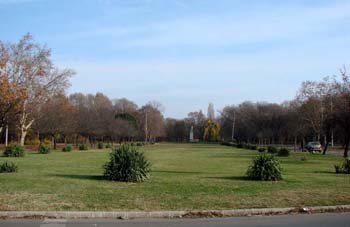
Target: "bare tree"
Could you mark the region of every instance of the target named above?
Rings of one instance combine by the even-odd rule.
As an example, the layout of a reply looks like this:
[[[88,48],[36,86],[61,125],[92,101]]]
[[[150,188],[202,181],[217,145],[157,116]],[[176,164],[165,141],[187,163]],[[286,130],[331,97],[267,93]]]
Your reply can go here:
[[[344,157],[348,157],[348,153],[350,140],[350,82],[349,77],[347,73],[345,66],[344,68],[340,70],[341,76],[341,81],[335,81],[336,95],[334,99],[334,108],[335,120],[339,128],[340,128],[344,138]]]
[[[149,103],[141,108],[139,111],[139,121],[141,122],[141,126],[144,130],[144,135],[145,141],[153,141],[158,138],[163,137],[165,134],[164,122],[164,118],[160,110],[161,110],[161,105],[158,104],[154,105],[154,103]]]
[[[67,135],[74,133],[74,121],[75,109],[68,99],[64,94],[57,94],[51,98],[43,106],[41,110],[44,114],[38,119],[36,124],[37,130],[41,133],[50,135],[53,139],[54,149],[58,148],[57,147],[57,140],[58,136],[62,136],[65,139]]]
[[[3,69],[4,73],[8,75],[10,82],[17,84],[26,90],[26,96],[21,107],[21,114],[18,127],[20,131],[20,142],[23,146],[29,129],[35,120],[35,117],[40,110],[43,103],[45,103],[49,98],[65,89],[69,84],[68,79],[75,73],[69,69],[60,70],[54,66],[51,60],[51,51],[46,46],[42,46],[34,42],[30,34],[26,34],[18,43],[8,44],[5,47],[8,53],[8,60]]]

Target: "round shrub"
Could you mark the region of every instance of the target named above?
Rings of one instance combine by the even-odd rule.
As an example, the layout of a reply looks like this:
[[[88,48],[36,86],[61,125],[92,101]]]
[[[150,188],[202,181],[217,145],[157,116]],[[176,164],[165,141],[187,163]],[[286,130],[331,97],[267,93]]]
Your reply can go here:
[[[4,155],[6,157],[23,157],[25,154],[24,147],[18,144],[11,144],[5,148]]]
[[[62,149],[63,152],[71,152],[72,150],[72,145],[68,144],[69,145],[65,145]]]
[[[105,148],[109,148],[108,149],[112,148],[112,144],[108,143],[105,145]]]
[[[305,155],[301,157],[300,160],[301,161],[305,162],[306,160],[307,162],[307,155],[306,157]]]
[[[80,144],[78,148],[79,148],[80,151],[88,150],[89,149],[87,144]]]
[[[266,151],[267,150],[263,147],[259,147],[258,150],[258,152],[262,153]]]
[[[50,153],[50,146],[46,144],[42,144],[40,145],[38,150],[40,154],[46,154]]]
[[[244,144],[242,143],[238,143],[237,146],[237,148],[243,148],[244,146]]]
[[[15,163],[11,162],[5,162],[1,164],[0,165],[0,173],[7,173],[16,172],[18,171],[18,167]]]
[[[282,156],[286,157],[290,155],[290,150],[286,148],[282,148],[278,150],[278,156]]]
[[[253,158],[253,163],[248,167],[247,174],[246,172],[247,176],[250,180],[273,181],[282,180],[281,168],[280,165],[278,161],[273,155],[268,155],[264,154],[259,156],[257,156],[254,160]]]
[[[232,142],[223,141],[219,144],[221,145],[226,146],[233,146],[233,143]]]
[[[104,149],[105,147],[104,143],[102,142],[98,142],[98,147],[97,145],[98,149]]]
[[[335,167],[335,172],[338,173],[343,173],[350,174],[350,159],[348,158],[346,158],[341,165],[337,165],[333,166]]]
[[[145,157],[143,153],[139,152],[135,146],[128,145],[124,144],[118,148],[113,151],[110,155],[110,161],[104,165],[104,177],[109,180],[115,181],[134,182],[141,182],[145,180],[149,177],[150,167],[150,163]]]
[[[249,147],[250,150],[257,150],[257,146],[252,144],[250,144]]]
[[[143,146],[146,145],[142,142],[138,142],[137,141],[136,146],[140,146],[138,147]]]
[[[269,153],[274,154],[278,153],[278,149],[274,146],[268,146],[267,150],[268,152]]]

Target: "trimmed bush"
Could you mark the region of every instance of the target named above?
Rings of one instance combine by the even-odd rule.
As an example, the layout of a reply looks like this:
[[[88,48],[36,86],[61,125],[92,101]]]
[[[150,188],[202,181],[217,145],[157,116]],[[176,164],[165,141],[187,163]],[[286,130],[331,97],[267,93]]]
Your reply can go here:
[[[250,144],[249,147],[250,150],[257,150],[257,146],[252,144]]]
[[[233,146],[233,143],[231,142],[222,141],[220,144],[224,146]]]
[[[258,152],[262,153],[266,151],[266,148],[262,147],[259,147],[258,150]]]
[[[25,156],[25,154],[24,147],[18,144],[11,144],[5,148],[4,155],[6,157],[21,157]]]
[[[41,154],[46,154],[50,153],[50,146],[46,144],[41,144],[39,147],[38,152]]]
[[[290,150],[286,148],[282,148],[278,150],[278,156],[282,156],[286,157],[290,155]]]
[[[278,161],[273,155],[268,155],[264,154],[257,156],[254,160],[253,158],[253,163],[248,167],[247,174],[246,172],[247,176],[250,180],[271,181],[275,181],[283,179],[282,178],[282,173],[280,165]]]
[[[346,158],[341,165],[337,165],[333,166],[335,167],[335,172],[337,173],[341,173],[350,174],[350,159],[348,158]]]
[[[137,141],[136,146],[143,146],[146,145],[142,142],[138,142]]]
[[[104,143],[102,142],[98,142],[98,146],[97,144],[98,149],[104,149],[105,147]]]
[[[104,177],[109,180],[115,181],[134,182],[141,182],[145,180],[149,177],[150,167],[150,163],[145,157],[143,153],[139,152],[135,146],[124,144],[118,148],[113,151],[110,155],[110,161],[104,165]]]
[[[243,148],[244,146],[244,144],[242,143],[238,143],[237,146],[237,148]]]
[[[301,157],[300,160],[303,161],[307,161],[307,155],[306,157],[305,155]]]
[[[112,144],[108,143],[105,145],[105,148],[109,148],[108,149],[112,148]]]
[[[274,154],[278,153],[278,149],[274,146],[268,146],[267,150],[268,152],[269,153]]]
[[[80,144],[78,148],[79,148],[80,151],[84,151],[89,149],[87,144]]]
[[[7,173],[16,172],[18,171],[18,167],[15,163],[11,162],[5,162],[1,164],[0,165],[0,173]]]
[[[73,148],[72,149],[72,145],[68,144],[66,145],[62,148],[63,153],[64,152],[71,152]]]

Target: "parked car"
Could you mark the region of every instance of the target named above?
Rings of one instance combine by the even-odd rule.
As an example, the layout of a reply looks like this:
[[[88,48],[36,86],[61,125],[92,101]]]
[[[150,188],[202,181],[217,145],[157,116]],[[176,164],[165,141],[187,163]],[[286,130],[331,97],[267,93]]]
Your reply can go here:
[[[314,141],[307,143],[306,148],[308,151],[313,153],[315,151],[322,152],[322,144],[321,146],[320,142]]]

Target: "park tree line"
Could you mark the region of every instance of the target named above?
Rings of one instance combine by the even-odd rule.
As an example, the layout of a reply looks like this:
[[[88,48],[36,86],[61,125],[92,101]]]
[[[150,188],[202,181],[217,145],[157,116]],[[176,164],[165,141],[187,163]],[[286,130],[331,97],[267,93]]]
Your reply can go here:
[[[232,141],[240,143],[249,143],[261,145],[277,144],[294,146],[295,150],[300,149],[304,149],[307,142],[312,141],[319,141],[323,146],[323,152],[325,155],[330,145],[341,145],[344,149],[344,156],[348,157],[348,153],[350,138],[350,81],[345,66],[340,71],[338,76],[326,77],[320,81],[307,81],[303,82],[294,100],[284,102],[280,104],[264,102],[252,102],[246,101],[236,105],[229,105],[218,111],[219,115],[213,119],[212,111],[208,111],[207,118],[201,111],[189,113],[187,118],[178,120],[174,119],[166,119],[166,130],[167,134],[166,139],[174,141],[187,141],[189,137],[190,127],[194,125],[195,131],[194,135],[197,140],[205,141],[209,141],[204,133],[213,122],[217,122],[220,133],[220,140],[227,141]]]
[[[324,154],[330,145],[338,144],[344,147],[344,156],[348,155],[350,135],[350,82],[345,67],[341,69],[339,75],[325,78],[320,81],[305,81],[301,86],[296,97],[292,100],[281,103],[253,102],[246,101],[239,104],[227,106],[216,112],[213,104],[209,104],[206,114],[201,110],[190,112],[184,119],[164,118],[163,113],[164,109],[160,103],[153,101],[139,107],[133,102],[124,98],[120,99],[111,99],[102,93],[92,94],[86,94],[78,93],[66,95],[66,91],[69,86],[69,78],[74,75],[73,69],[58,69],[51,60],[51,51],[44,45],[37,44],[28,33],[18,43],[8,43],[0,42],[0,133],[2,141],[7,140],[18,141],[22,145],[31,140],[52,140],[55,147],[57,143],[89,143],[93,145],[100,141],[157,141],[162,140],[178,142],[189,142],[191,128],[193,128],[194,141],[218,142],[223,140],[258,144],[262,145],[273,144],[283,144],[294,145],[295,149],[303,148],[308,141],[316,140],[324,144]]]
[[[70,69],[59,69],[52,62],[50,49],[35,42],[30,34],[26,35],[16,43],[5,43],[0,41],[0,134],[2,139],[8,141],[18,141],[22,146],[35,140],[40,142],[46,139],[51,139],[56,149],[57,142],[72,143],[89,143],[94,144],[98,141],[121,141],[140,140],[153,141],[164,136],[164,130],[163,107],[159,103],[154,101],[140,107],[125,98],[113,100],[101,93],[94,94],[85,94],[77,93],[67,96],[65,92],[70,85],[68,80],[76,73]]]

